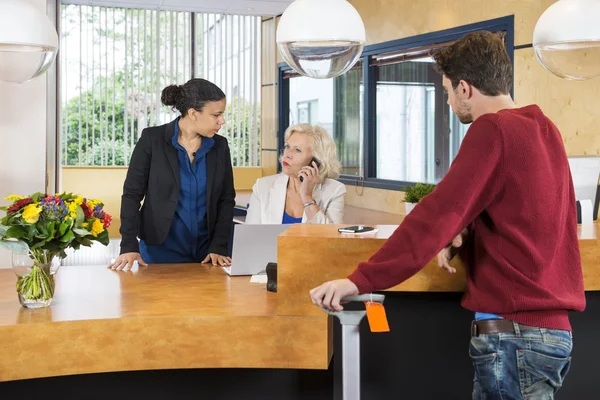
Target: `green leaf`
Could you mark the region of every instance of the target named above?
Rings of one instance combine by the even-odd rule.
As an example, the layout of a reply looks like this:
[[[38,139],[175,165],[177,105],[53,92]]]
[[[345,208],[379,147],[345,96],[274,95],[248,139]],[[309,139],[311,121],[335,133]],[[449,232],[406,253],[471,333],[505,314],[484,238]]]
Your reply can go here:
[[[68,243],[75,239],[75,235],[74,235],[73,231],[69,230],[66,234],[60,237],[60,242],[67,243]]]
[[[40,235],[47,237],[49,232],[48,231],[48,223],[44,221],[45,222],[39,222],[36,224],[40,233]]]
[[[21,213],[17,213],[15,214],[11,214],[8,216],[7,217],[6,223],[3,225],[17,225],[21,223],[21,218],[22,214]]]
[[[34,238],[37,233],[37,228],[36,224],[32,224],[27,226],[27,236],[30,241]]]
[[[87,236],[92,234],[87,230],[82,228],[81,228],[75,228],[74,227],[73,232],[80,236]]]
[[[38,202],[43,198],[46,196],[44,194],[40,192],[37,192],[29,196],[34,202]]]
[[[35,249],[43,247],[46,244],[45,241],[40,241],[36,243],[32,246],[31,245],[31,249]]]
[[[110,241],[108,232],[106,229],[96,237],[97,241],[106,246],[108,245]]]
[[[76,219],[75,226],[78,227],[83,223],[85,216],[82,208],[80,207],[82,206],[78,206],[76,210]]]
[[[56,231],[55,226],[55,222],[53,221],[48,224],[48,240],[54,239]]]
[[[65,201],[70,201],[74,199],[76,197],[71,193],[61,193],[59,197]]]
[[[12,238],[19,239],[27,236],[27,232],[26,231],[23,227],[17,226],[11,226],[6,232],[6,238]]]
[[[93,243],[93,241],[87,238],[80,238],[79,242],[80,240],[81,245],[90,247]]]
[[[7,231],[9,228],[8,226],[0,225],[0,237],[4,237],[5,236]]]
[[[62,237],[65,233],[70,227],[70,222],[69,224],[66,220],[65,222],[62,222],[59,227],[59,231],[58,236]]]
[[[417,183],[413,186],[410,186],[405,189],[405,195],[404,202],[413,203],[417,203],[423,199],[423,198],[429,194],[435,189],[435,185],[429,184]]]
[[[1,208],[0,206],[0,210],[3,211],[7,212],[8,208],[7,206],[2,206]]]
[[[10,251],[18,253],[26,253],[29,251],[29,247],[25,242],[19,241],[6,241],[2,240],[4,241],[0,241],[0,246],[4,247]]]

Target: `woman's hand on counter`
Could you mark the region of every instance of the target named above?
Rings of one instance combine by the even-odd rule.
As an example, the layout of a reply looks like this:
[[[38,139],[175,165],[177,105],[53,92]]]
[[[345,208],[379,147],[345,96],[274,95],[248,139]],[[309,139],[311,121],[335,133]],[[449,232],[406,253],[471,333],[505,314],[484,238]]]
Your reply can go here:
[[[227,266],[231,265],[231,261],[232,261],[230,257],[224,256],[217,254],[211,253],[206,256],[206,257],[202,262],[203,264],[210,263],[214,266]]]
[[[329,281],[311,290],[310,293],[311,299],[314,304],[324,309],[334,311],[342,311],[341,300],[345,297],[358,294],[359,291],[356,285],[348,279],[338,279],[340,280]]]
[[[139,253],[136,252],[124,253],[119,256],[107,267],[114,270],[127,270],[132,268],[135,261],[138,261],[138,266],[147,266],[148,264],[144,261]]]

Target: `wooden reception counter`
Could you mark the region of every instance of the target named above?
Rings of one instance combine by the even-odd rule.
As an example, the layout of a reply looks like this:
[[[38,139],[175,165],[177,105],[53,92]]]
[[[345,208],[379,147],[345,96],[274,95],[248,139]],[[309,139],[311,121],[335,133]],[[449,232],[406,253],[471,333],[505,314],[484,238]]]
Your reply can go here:
[[[366,259],[379,248],[395,227],[381,225],[377,234],[370,236],[339,235],[335,226],[305,224],[292,226],[278,238],[278,293],[266,292],[264,284],[250,283],[250,277],[229,277],[219,268],[199,264],[177,265],[155,265],[132,272],[115,272],[102,267],[62,267],[57,274],[56,295],[51,308],[34,310],[20,308],[15,291],[15,278],[12,270],[0,270],[0,381],[104,372],[168,369],[223,368],[328,369],[333,350],[333,324],[331,318],[311,304],[307,291],[325,280],[343,277],[352,271],[358,261]],[[433,261],[413,278],[391,290],[413,292],[461,292],[465,285],[464,267],[456,260],[457,275],[450,275],[439,269]],[[586,291],[600,290],[600,237],[598,226],[580,233],[580,247],[582,252]]]
[[[327,369],[331,355],[330,340],[328,336],[328,319],[324,317],[293,317],[277,315],[277,294],[265,291],[265,284],[250,283],[250,277],[229,277],[220,268],[197,264],[157,265],[139,269],[137,273],[112,271],[103,266],[85,267],[62,267],[56,276],[56,295],[50,308],[26,309],[20,307],[15,290],[15,277],[12,270],[0,270],[0,381],[101,372],[158,369],[212,368],[272,368]]]
[[[374,234],[357,235],[337,233],[337,228],[341,226],[304,224],[292,226],[278,237],[278,280],[279,299],[278,314],[283,315],[307,315],[318,316],[321,311],[314,307],[306,295],[307,291],[325,281],[347,276],[354,270],[358,262],[367,259],[378,250],[397,227],[393,225],[376,226],[379,231]],[[437,266],[437,262],[434,258],[425,268],[411,278],[390,290],[401,292],[463,292],[466,287],[465,267],[459,258],[455,258],[451,263],[457,270],[456,274],[448,274]],[[600,223],[587,227],[579,227],[579,241],[582,259],[585,287],[587,291],[600,290]]]

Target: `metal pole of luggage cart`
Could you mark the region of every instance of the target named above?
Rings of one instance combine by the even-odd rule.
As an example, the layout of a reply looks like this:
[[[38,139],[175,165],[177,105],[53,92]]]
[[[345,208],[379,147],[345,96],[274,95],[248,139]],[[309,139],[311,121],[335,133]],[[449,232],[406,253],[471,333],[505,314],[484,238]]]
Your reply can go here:
[[[360,400],[360,335],[359,324],[366,314],[365,310],[353,311],[347,311],[345,310],[340,312],[328,311],[328,314],[338,318],[342,326],[342,366],[343,400]],[[346,302],[365,302],[370,301],[379,303],[383,303],[385,295],[366,294],[368,295],[362,295],[348,296],[341,301]]]

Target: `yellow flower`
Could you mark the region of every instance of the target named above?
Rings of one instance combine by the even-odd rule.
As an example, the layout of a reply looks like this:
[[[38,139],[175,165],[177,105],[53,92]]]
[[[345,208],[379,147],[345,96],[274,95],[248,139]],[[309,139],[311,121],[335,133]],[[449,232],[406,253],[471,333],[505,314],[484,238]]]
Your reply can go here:
[[[81,207],[74,201],[68,203],[69,211],[69,215],[72,219],[76,219],[76,212],[78,207]]]
[[[83,197],[81,196],[76,196],[74,201],[76,205],[79,205],[83,204]]]
[[[93,210],[95,206],[101,203],[101,201],[96,199],[88,199],[87,201],[87,205],[89,206],[91,210]]]
[[[83,228],[87,228],[89,224],[86,222],[82,223],[80,226]]]
[[[104,231],[104,227],[102,221],[101,223],[100,219],[95,219],[92,226],[91,231],[92,236],[96,237],[101,233]]]
[[[15,195],[10,195],[5,198],[4,199],[4,200],[11,201],[17,201],[26,197]]]
[[[23,210],[22,215],[25,221],[30,224],[34,224],[38,222],[40,214],[42,210],[42,208],[36,204],[30,204],[23,208]]]

